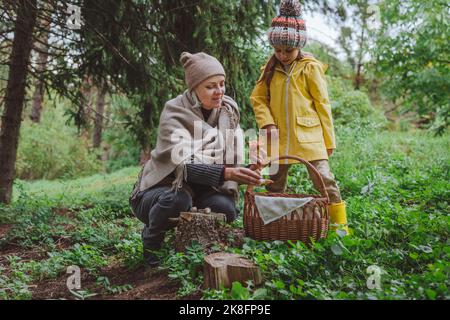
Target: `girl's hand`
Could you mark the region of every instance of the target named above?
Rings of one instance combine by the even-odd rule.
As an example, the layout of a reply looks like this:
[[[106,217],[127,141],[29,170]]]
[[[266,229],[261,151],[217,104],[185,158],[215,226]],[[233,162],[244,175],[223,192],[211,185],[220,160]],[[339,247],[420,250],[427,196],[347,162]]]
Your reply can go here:
[[[262,128],[263,129],[267,130],[267,133],[270,137],[271,131],[276,130],[277,130],[277,126],[273,124],[269,125],[267,125]]]
[[[249,168],[254,171],[258,170],[258,172],[259,172],[267,158],[267,154],[266,150],[262,147],[262,143],[257,141],[249,141],[249,156],[251,164]]]
[[[327,149],[327,153],[329,157],[333,154],[334,150],[335,149]]]
[[[248,168],[253,171],[257,172],[259,175],[261,172],[261,168],[263,164],[263,160],[262,159],[258,157],[258,162],[255,164],[251,164]]]
[[[277,139],[278,137],[278,129],[276,125],[272,124],[273,125],[267,125],[261,128],[266,130],[267,137],[267,141],[270,145],[272,138]]]

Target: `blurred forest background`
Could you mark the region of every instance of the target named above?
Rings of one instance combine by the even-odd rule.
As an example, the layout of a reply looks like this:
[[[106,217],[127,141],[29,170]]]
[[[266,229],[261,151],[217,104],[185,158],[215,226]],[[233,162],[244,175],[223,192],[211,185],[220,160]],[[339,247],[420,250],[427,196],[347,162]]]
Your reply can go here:
[[[2,0],[0,34],[0,110],[3,114],[1,127],[0,156],[2,176],[0,180],[0,200],[4,202],[10,199],[11,179],[68,179],[101,171],[108,172],[138,164],[141,158],[145,159],[154,145],[159,116],[165,102],[184,91],[183,71],[177,59],[182,51],[207,52],[215,56],[224,64],[227,71],[227,94],[236,99],[242,111],[243,128],[256,127],[248,97],[263,65],[271,53],[265,33],[277,11],[276,2],[268,0],[218,1],[156,1],[150,0],[128,1],[14,1]],[[324,1],[313,0],[302,3],[304,12],[321,13],[339,34],[334,48],[310,37],[306,50],[329,65],[328,77],[335,120],[338,125],[355,126],[365,121],[379,124],[384,129],[395,131],[430,130],[436,134],[444,134],[449,122],[449,10],[447,1],[387,1],[378,3],[366,0]]]
[[[121,0],[0,0],[0,249],[0,298],[31,298],[30,283],[63,275],[65,265],[76,264],[86,268],[97,278],[99,269],[118,259],[123,262],[120,268],[141,262],[140,223],[129,216],[128,195],[139,171],[139,164],[146,160],[155,143],[160,112],[166,101],[185,91],[183,71],[178,60],[181,52],[206,52],[216,57],[224,64],[227,75],[227,93],[237,101],[241,110],[243,129],[256,127],[249,97],[263,65],[272,53],[265,32],[278,12],[279,0]],[[310,37],[305,50],[329,65],[327,78],[339,147],[330,162],[348,206],[350,224],[355,236],[344,240],[334,238],[317,245],[314,252],[278,244],[251,244],[239,252],[251,257],[262,267],[266,277],[266,298],[430,298],[448,298],[449,261],[448,228],[450,166],[448,129],[450,114],[450,10],[448,1],[303,0],[302,7],[305,15],[319,14],[337,36],[332,44],[319,36]],[[192,294],[202,285],[194,271],[202,262],[196,250],[189,255],[167,254],[171,278],[182,280],[181,295]],[[383,292],[366,292],[365,270],[360,263],[380,265],[386,269],[391,281]],[[304,171],[293,169],[288,182],[298,192],[313,192]],[[251,298],[254,291],[238,286],[231,297]],[[96,279],[110,295],[118,292],[105,277]],[[228,292],[204,294],[211,298],[229,298]],[[38,292],[37,297],[50,297]]]

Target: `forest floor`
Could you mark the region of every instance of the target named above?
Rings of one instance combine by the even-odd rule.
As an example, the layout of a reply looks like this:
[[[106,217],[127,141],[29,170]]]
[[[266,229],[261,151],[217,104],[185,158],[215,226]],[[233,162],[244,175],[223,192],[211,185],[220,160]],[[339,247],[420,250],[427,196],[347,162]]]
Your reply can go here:
[[[157,269],[147,268],[141,265],[131,270],[118,263],[99,268],[98,273],[107,278],[111,287],[122,288],[126,286],[128,290],[118,290],[114,292],[109,291],[103,287],[99,286],[98,277],[94,276],[85,270],[81,268],[81,285],[84,292],[78,295],[73,293],[68,289],[67,280],[70,274],[63,273],[53,279],[44,279],[32,281],[28,284],[32,299],[77,299],[81,298],[88,299],[162,299],[169,300],[177,298],[178,283],[169,279],[166,272]],[[40,250],[36,248],[28,249],[13,241],[8,241],[2,248],[0,254],[0,265],[3,275],[7,275],[16,272],[8,262],[14,259],[25,263],[32,261],[39,263],[47,258],[47,251],[44,249]],[[12,224],[4,224],[0,226],[0,239],[4,239],[9,237],[9,232],[13,226]],[[58,250],[62,250],[70,248],[70,242],[63,238],[56,241],[56,246]],[[190,297],[185,297],[186,299],[199,298],[194,295]]]
[[[134,299],[157,300],[162,299],[167,300],[178,299],[177,294],[179,283],[168,278],[167,271],[158,270],[157,268],[147,268],[142,265],[132,269],[117,263],[100,268],[97,273],[108,279],[110,288],[125,288],[121,290],[112,290],[98,284],[98,277],[81,268],[81,285],[83,290],[75,290],[71,292],[68,288],[67,283],[68,278],[71,274],[63,273],[53,279],[39,279],[32,281],[27,285],[33,299],[39,300],[46,299],[65,299],[69,300],[78,299],[96,299],[109,300],[114,299],[127,300]],[[29,249],[23,248],[20,244],[13,242],[8,243],[2,247],[0,254],[0,268],[5,276],[16,272],[6,263],[12,259],[20,260],[23,263],[31,261],[38,263],[47,258],[47,253],[45,250]],[[11,224],[0,225],[0,239],[8,238],[8,232],[13,228]],[[70,246],[70,242],[63,239],[57,242],[57,247],[59,250],[68,249]],[[189,295],[182,299],[198,299],[202,296],[198,294]]]
[[[15,181],[14,202],[8,206],[0,206],[0,299],[262,299],[449,299],[450,275],[450,141],[449,136],[436,137],[420,132],[414,133],[384,132],[365,130],[352,131],[341,132],[339,146],[330,163],[346,202],[352,236],[342,237],[333,233],[309,248],[300,243],[260,242],[243,237],[243,193],[245,189],[241,187],[240,218],[231,224],[229,243],[219,243],[213,250],[242,254],[256,263],[261,269],[264,279],[263,285],[257,289],[251,284],[235,284],[231,290],[204,290],[202,269],[205,252],[195,243],[184,253],[175,252],[173,245],[174,232],[168,232],[163,248],[159,253],[162,262],[159,268],[147,270],[143,267],[141,233],[142,223],[130,213],[128,197],[139,171],[138,167],[125,168],[109,174],[101,174],[69,180],[39,181]],[[290,192],[306,194],[316,193],[308,179],[306,170],[300,166],[292,166],[288,182]],[[68,290],[67,279],[73,275],[67,272],[69,266],[79,266],[81,273],[81,289]],[[374,268],[380,271],[380,290],[375,290],[366,284]]]

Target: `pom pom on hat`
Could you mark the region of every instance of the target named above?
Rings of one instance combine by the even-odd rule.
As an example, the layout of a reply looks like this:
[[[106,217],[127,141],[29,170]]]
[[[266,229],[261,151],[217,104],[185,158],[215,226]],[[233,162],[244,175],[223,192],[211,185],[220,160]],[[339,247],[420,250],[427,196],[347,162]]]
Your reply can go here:
[[[188,52],[183,52],[180,57],[180,61],[183,65],[184,66],[189,59],[191,59],[192,56],[193,55]]]
[[[285,16],[292,16],[296,17],[301,15],[301,7],[300,3],[296,0],[286,0],[281,2],[280,7],[280,15]]]
[[[282,0],[280,6],[280,14],[272,20],[272,24],[268,34],[271,46],[280,45],[302,49],[306,44],[307,39],[305,22],[302,16],[301,6],[298,0]]]

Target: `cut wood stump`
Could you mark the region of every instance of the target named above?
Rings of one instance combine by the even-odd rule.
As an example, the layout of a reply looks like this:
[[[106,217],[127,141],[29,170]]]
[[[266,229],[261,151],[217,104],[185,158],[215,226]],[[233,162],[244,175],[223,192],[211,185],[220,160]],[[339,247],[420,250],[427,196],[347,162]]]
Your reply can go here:
[[[204,258],[204,287],[206,288],[219,289],[221,284],[226,288],[231,288],[232,283],[236,281],[245,284],[246,281],[251,280],[253,284],[258,285],[262,283],[262,277],[260,269],[251,261],[239,255],[225,252],[220,252],[209,255]]]
[[[226,215],[219,213],[212,213],[209,208],[197,211],[194,207],[192,212],[181,212],[178,221],[175,238],[175,249],[180,252],[185,251],[186,247],[190,246],[193,241],[198,242],[202,247],[206,249],[221,241],[220,225],[226,221]]]

